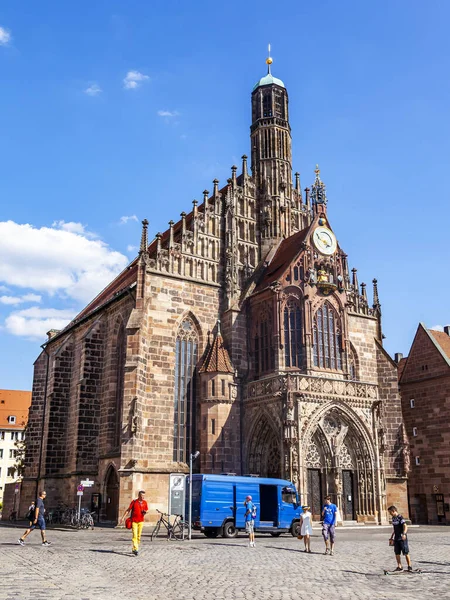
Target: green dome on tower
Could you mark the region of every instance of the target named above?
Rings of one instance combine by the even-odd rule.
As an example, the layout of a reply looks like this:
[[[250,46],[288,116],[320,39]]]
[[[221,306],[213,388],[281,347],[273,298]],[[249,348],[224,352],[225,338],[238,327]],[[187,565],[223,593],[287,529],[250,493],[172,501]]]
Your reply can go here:
[[[255,85],[253,89],[254,90],[258,87],[266,85],[269,85],[274,84],[279,86],[283,88],[285,88],[285,86],[283,82],[279,79],[275,77],[270,73],[268,73],[268,74],[260,79]]]

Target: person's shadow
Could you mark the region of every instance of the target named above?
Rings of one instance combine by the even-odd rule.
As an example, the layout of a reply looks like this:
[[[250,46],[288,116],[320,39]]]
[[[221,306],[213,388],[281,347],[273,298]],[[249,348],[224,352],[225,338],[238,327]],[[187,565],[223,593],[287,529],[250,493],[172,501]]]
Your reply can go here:
[[[128,557],[130,558],[134,558],[134,556],[130,555],[130,553],[115,551],[116,550],[96,549],[89,549],[89,551],[98,553],[102,553],[115,554]]]

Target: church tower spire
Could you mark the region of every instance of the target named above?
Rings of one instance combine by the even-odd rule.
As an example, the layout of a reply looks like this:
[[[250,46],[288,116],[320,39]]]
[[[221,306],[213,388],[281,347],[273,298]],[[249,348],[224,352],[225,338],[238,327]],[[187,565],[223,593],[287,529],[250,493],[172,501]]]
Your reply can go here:
[[[269,43],[269,55],[266,60],[267,68],[267,74],[258,81],[252,90],[252,114],[251,137],[252,156],[251,158],[252,172],[260,199],[259,213],[261,218],[260,227],[263,250],[266,250],[279,240],[290,235],[290,227],[288,219],[283,218],[283,213],[292,195],[292,151],[288,109],[288,95],[284,83],[279,79],[273,76],[271,67],[273,62],[270,51]]]

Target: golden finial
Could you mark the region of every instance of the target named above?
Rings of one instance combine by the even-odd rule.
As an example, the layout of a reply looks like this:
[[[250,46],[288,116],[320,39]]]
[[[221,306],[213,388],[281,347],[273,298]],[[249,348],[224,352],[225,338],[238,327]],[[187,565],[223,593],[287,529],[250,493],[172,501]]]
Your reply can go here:
[[[268,74],[270,74],[270,66],[273,62],[273,60],[270,55],[271,50],[271,46],[269,42],[268,47],[268,56],[266,60],[266,64],[268,65]]]
[[[316,164],[316,168],[314,172],[315,172],[316,178],[316,179],[320,179],[320,171],[319,166],[320,165]]]

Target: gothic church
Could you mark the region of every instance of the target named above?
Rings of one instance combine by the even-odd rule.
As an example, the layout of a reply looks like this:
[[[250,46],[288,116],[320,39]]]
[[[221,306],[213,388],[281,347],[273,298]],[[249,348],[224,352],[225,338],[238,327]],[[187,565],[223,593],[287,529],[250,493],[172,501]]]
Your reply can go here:
[[[30,412],[25,476],[22,484],[21,509],[28,505],[38,485],[47,487],[49,507],[61,501],[74,505],[78,481],[89,478],[96,482],[83,500],[88,505],[90,493],[99,494],[101,520],[115,521],[139,489],[146,489],[151,512],[167,509],[169,473],[186,472],[190,454],[200,449],[197,470],[207,473],[229,472],[291,479],[297,486],[303,503],[308,503],[317,518],[324,494],[331,494],[346,521],[386,523],[388,505],[394,503],[407,515],[408,444],[402,421],[396,366],[382,346],[381,309],[375,279],[373,283],[373,301],[369,303],[365,283],[358,284],[357,269],[351,269],[327,215],[327,192],[317,167],[312,187],[301,190],[299,173],[293,177],[288,95],[285,84],[271,74],[271,58],[267,60],[268,72],[255,84],[251,96],[251,161],[244,154],[240,175],[235,165],[224,187],[214,180],[212,193],[205,190],[201,204],[194,200],[191,210],[148,244],[146,220],[143,225],[139,256],[64,329],[52,332],[35,364],[32,404]]]

